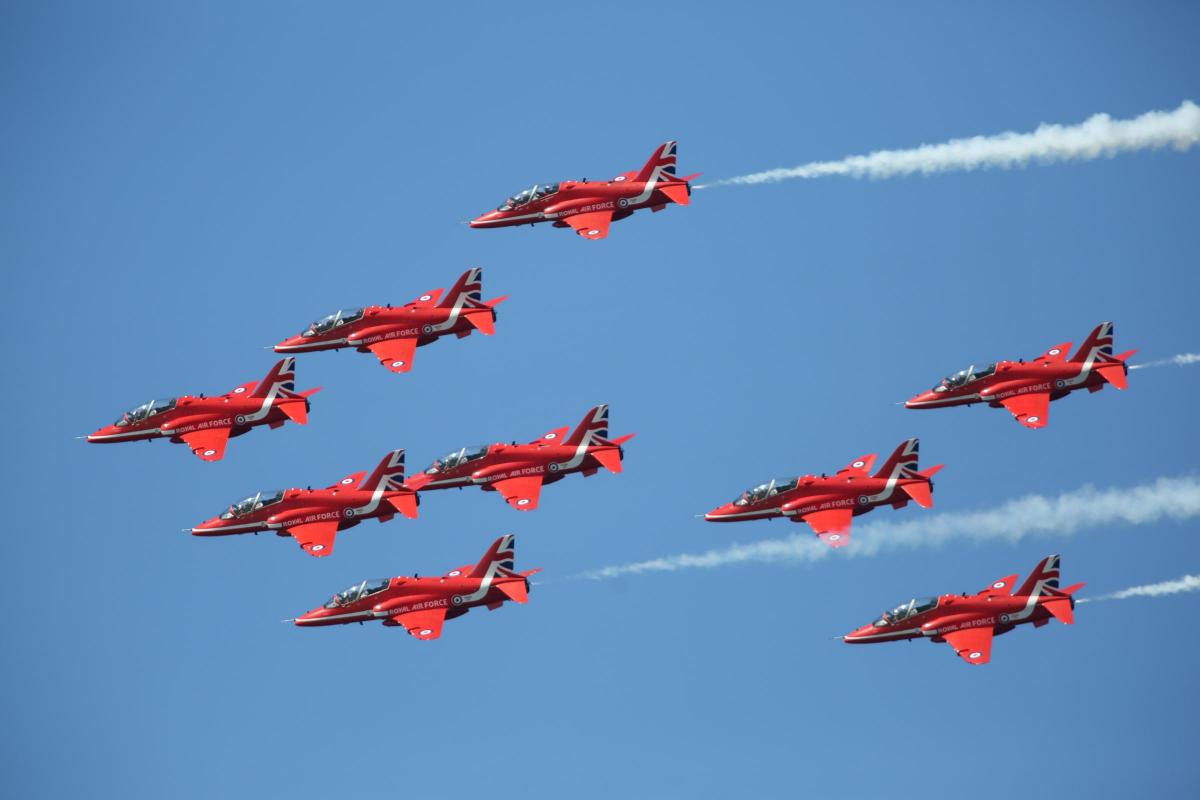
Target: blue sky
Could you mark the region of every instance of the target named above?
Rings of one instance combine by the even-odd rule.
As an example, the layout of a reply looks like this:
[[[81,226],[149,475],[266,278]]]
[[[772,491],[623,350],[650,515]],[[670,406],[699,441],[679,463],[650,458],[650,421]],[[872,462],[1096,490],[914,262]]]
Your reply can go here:
[[[13,3],[0,10],[0,232],[8,289],[5,500],[8,511],[0,774],[11,794],[52,797],[327,796],[349,790],[454,798],[489,793],[530,797],[821,797],[1196,794],[1195,594],[1081,606],[1076,626],[1021,629],[997,641],[990,666],[975,670],[928,643],[852,648],[832,640],[909,596],[975,589],[1061,551],[1066,579],[1102,593],[1200,570],[1196,520],[922,549],[799,565],[760,564],[598,581],[568,579],[588,569],[793,534],[784,523],[710,526],[693,517],[772,475],[829,470],[918,434],[925,464],[942,463],[933,510],[874,511],[871,522],[991,508],[1013,498],[1196,474],[1198,367],[1135,372],[1129,389],[1055,402],[1047,430],[1026,431],[1001,411],[908,412],[895,404],[972,361],[1034,355],[1114,319],[1118,350],[1137,347],[1145,360],[1200,350],[1196,319],[1200,153],[1145,152],[1087,163],[878,181],[834,178],[697,192],[692,206],[620,221],[602,243],[545,227],[475,232],[460,224],[531,183],[633,170],[666,138],[679,139],[680,169],[712,178],[1087,117],[1102,110],[1122,119],[1200,97],[1195,4],[838,4],[823,8],[650,5],[622,8],[478,4],[451,11],[398,4]],[[549,486],[537,512],[520,515],[481,491],[429,495],[417,520],[365,525],[341,535],[334,557],[316,560],[274,536],[200,540],[179,532],[257,488],[329,483],[403,445],[414,469],[461,444],[536,437],[600,402],[610,403],[613,434],[637,431],[622,473]],[[100,448],[73,440],[153,396],[222,391],[266,373],[274,357],[262,349],[336,307],[406,301],[482,264],[487,295],[509,294],[495,335],[423,347],[409,376],[392,376],[367,356],[336,352],[299,359],[299,388],[321,385],[309,426],[252,432],[211,465],[166,442]],[[362,577],[439,571],[472,561],[502,532],[518,534],[518,566],[546,568],[529,605],[467,615],[431,645],[376,626],[306,631],[279,623]]]

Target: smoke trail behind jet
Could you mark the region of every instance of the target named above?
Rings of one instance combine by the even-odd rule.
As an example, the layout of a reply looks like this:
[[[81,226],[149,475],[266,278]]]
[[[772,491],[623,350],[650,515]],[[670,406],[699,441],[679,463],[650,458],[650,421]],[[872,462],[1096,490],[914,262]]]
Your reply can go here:
[[[898,550],[935,547],[954,542],[1018,541],[1033,534],[1070,535],[1078,531],[1112,525],[1141,525],[1200,517],[1200,477],[1191,476],[1178,478],[1162,477],[1148,484],[1099,490],[1088,486],[1054,496],[1028,495],[982,511],[933,514],[902,522],[878,522],[855,526],[850,545],[840,550],[846,556],[870,557]],[[835,551],[808,533],[783,538],[729,546],[698,553],[670,555],[646,561],[604,567],[575,576],[599,580],[645,573],[714,568],[750,563],[811,563],[831,556]]]
[[[1079,603],[1113,600],[1121,600],[1133,597],[1157,597],[1200,590],[1200,575],[1189,575],[1174,580],[1132,587],[1112,593],[1090,598],[1081,598],[1075,602]]]
[[[1200,354],[1189,353],[1175,355],[1170,358],[1153,361],[1129,366],[1129,369],[1134,369],[1153,368],[1165,366],[1186,366],[1200,363]]]
[[[1030,133],[1007,132],[989,136],[977,136],[909,149],[876,151],[867,155],[851,156],[839,161],[814,162],[790,168],[779,168],[721,180],[692,187],[697,189],[733,185],[750,185],[833,176],[880,179],[912,175],[993,168],[1000,169],[1074,161],[1088,161],[1121,153],[1170,147],[1183,152],[1200,143],[1200,106],[1187,99],[1174,111],[1151,111],[1129,120],[1115,120],[1106,113],[1098,113],[1077,125],[1042,124]]]

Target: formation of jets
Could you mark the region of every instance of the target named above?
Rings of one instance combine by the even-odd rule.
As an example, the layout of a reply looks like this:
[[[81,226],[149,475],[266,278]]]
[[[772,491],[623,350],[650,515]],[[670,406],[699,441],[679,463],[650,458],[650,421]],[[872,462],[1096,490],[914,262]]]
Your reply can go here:
[[[456,449],[406,480],[404,449],[389,451],[371,473],[356,472],[323,489],[295,488],[255,492],[187,531],[205,537],[266,532],[292,537],[309,556],[332,555],[337,534],[370,518],[387,523],[397,514],[416,520],[420,494],[441,489],[474,486],[496,492],[518,511],[536,510],[543,486],[575,473],[622,472],[626,435],[609,439],[608,406],[598,404],[576,426],[555,428],[528,444],[498,443]],[[95,444],[164,438],[187,445],[202,461],[222,460],[228,440],[261,425],[279,429],[288,421],[307,424],[313,390],[295,390],[295,354],[349,348],[373,354],[385,368],[397,374],[411,371],[416,349],[448,335],[495,334],[496,308],[506,297],[483,301],[481,267],[465,271],[448,292],[435,288],[407,304],[343,309],[318,320],[272,348],[285,356],[261,381],[250,381],[221,396],[186,396],[143,403],[85,438]],[[853,518],[885,505],[899,510],[912,501],[923,508],[932,508],[933,477],[943,465],[920,470],[917,438],[903,441],[875,473],[876,454],[859,457],[834,474],[788,476],[761,483],[704,515],[711,523],[783,518],[806,523],[819,538],[835,548],[849,544]],[[515,537],[508,533],[495,541],[480,561],[435,577],[400,577],[361,581],[292,621],[304,628],[377,620],[424,640],[439,638],[444,622],[479,606],[495,609],[508,601],[527,603],[531,574],[514,570]],[[1083,584],[1059,589],[1059,555],[1045,558],[1016,590],[1016,574],[1000,579],[976,595],[946,595],[910,600],[842,638],[855,644],[922,638],[950,644],[968,664],[988,663],[992,639],[1022,623],[1073,622],[1074,594]],[[1082,389],[1126,388],[1130,351],[1113,355],[1113,323],[1104,321],[1069,358],[1070,342],[1057,345],[1035,360],[1002,361],[960,371],[905,403],[907,408],[922,409],[981,403],[1006,408],[1026,428],[1045,427],[1050,402]],[[676,142],[662,144],[642,168],[602,182],[572,181],[535,185],[469,223],[476,229],[550,222],[592,240],[606,237],[611,223],[644,208],[660,211],[670,204],[689,205],[693,175],[676,177]]]

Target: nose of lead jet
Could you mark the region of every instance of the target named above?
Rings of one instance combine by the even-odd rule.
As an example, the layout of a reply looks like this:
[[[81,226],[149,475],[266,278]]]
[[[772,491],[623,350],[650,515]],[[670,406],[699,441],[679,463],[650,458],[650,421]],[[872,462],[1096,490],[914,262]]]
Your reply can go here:
[[[729,503],[725,505],[714,509],[704,515],[704,520],[715,522],[726,521],[725,517],[732,511],[732,507]]]
[[[469,222],[470,227],[474,228],[479,227],[485,227],[494,222],[502,218],[502,214],[497,211],[492,211],[481,215]]]
[[[936,393],[929,391],[917,395],[904,403],[904,406],[909,409],[920,408],[927,405],[936,399]]]

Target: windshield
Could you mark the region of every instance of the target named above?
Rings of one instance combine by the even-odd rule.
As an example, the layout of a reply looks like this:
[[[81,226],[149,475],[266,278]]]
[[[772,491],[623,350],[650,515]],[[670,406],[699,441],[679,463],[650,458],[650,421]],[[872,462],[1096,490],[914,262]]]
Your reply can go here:
[[[121,426],[140,422],[150,417],[173,409],[177,403],[175,398],[155,400],[137,407],[125,413],[115,424]]]
[[[937,597],[927,597],[923,598],[916,598],[905,603],[902,603],[890,611],[883,614],[881,618],[873,624],[877,627],[883,627],[901,622],[931,609],[937,605]]]
[[[324,608],[332,608],[348,605],[366,597],[379,593],[388,587],[390,579],[369,579],[335,594],[332,599],[325,604]]]
[[[958,388],[968,383],[993,374],[996,368],[996,363],[991,363],[985,367],[977,368],[974,364],[969,367],[943,379],[939,385],[934,387],[934,391],[944,391]]]
[[[484,445],[466,447],[452,452],[440,459],[436,459],[430,467],[425,470],[425,474],[435,474],[454,469],[468,462],[481,458],[487,454],[488,447]]]
[[[764,499],[795,488],[799,482],[797,477],[775,479],[747,490],[734,501],[735,505],[742,506],[759,502]]]
[[[498,207],[497,211],[507,211],[534,201],[539,200],[555,193],[559,190],[559,183],[552,184],[537,184],[511,197]]]
[[[250,496],[230,506],[228,510],[221,515],[221,519],[230,519],[247,515],[267,506],[280,502],[284,494],[283,490],[265,490]]]
[[[311,324],[309,328],[303,332],[301,336],[311,336],[327,332],[337,327],[362,318],[364,314],[364,308],[355,308],[353,309],[343,309],[326,316]]]

